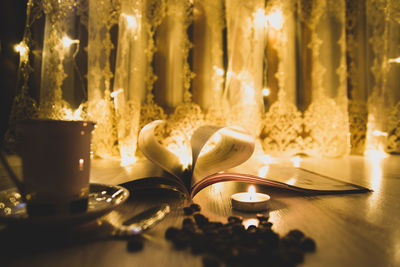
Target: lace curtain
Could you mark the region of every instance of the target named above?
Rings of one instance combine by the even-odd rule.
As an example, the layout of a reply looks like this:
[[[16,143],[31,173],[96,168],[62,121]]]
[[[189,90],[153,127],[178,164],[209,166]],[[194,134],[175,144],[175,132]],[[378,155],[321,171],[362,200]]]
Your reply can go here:
[[[136,146],[138,132],[143,125],[155,119],[165,119],[169,122],[159,133],[159,140],[177,154],[186,154],[189,137],[197,127],[204,124],[231,124],[245,127],[257,137],[263,153],[275,156],[292,156],[298,154],[329,157],[338,157],[351,153],[362,154],[370,150],[400,153],[400,2],[396,0],[370,0],[364,1],[342,0],[247,0],[62,0],[29,1],[24,39],[15,48],[20,54],[19,89],[13,105],[7,141],[12,145],[15,126],[20,119],[36,117],[58,119],[88,119],[98,122],[93,139],[93,152],[100,157],[120,157],[127,163],[134,161],[138,154]]]

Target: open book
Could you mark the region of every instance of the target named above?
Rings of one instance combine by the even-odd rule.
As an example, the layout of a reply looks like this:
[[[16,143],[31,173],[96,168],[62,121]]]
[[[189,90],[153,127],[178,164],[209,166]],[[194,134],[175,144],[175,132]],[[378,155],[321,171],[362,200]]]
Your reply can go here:
[[[191,148],[191,164],[183,167],[181,159],[158,142],[155,133],[156,127],[165,123],[165,121],[159,120],[150,123],[143,127],[139,135],[138,144],[139,148],[144,155],[168,174],[163,177],[153,177],[146,182],[151,183],[159,182],[172,187],[184,193],[191,198],[203,188],[212,184],[225,181],[235,181],[266,185],[308,193],[332,194],[366,192],[371,190],[354,184],[348,183],[305,170],[300,168],[272,164],[268,166],[268,170],[261,178],[259,174],[260,166],[254,163],[248,164],[255,148],[255,139],[243,129],[235,127],[201,126],[195,131],[190,140]]]

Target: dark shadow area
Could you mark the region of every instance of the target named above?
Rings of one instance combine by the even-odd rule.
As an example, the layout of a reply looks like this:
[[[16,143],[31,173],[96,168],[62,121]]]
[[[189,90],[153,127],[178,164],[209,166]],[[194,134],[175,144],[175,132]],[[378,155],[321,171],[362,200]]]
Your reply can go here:
[[[4,135],[8,127],[8,123],[12,102],[15,95],[19,60],[19,54],[14,51],[14,46],[22,40],[26,16],[26,1],[22,0],[2,0],[0,3],[0,33],[1,38],[0,43],[0,145],[2,146],[4,138]]]

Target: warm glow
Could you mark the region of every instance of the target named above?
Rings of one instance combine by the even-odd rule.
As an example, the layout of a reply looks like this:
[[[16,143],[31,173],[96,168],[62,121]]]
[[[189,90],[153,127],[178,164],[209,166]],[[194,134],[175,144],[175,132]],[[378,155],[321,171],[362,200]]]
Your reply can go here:
[[[73,44],[78,44],[79,42],[79,40],[74,40],[68,37],[69,36],[64,36],[61,41],[62,44],[65,49],[67,49]]]
[[[121,161],[120,165],[123,167],[127,167],[132,164],[136,163],[137,159],[135,156],[130,156],[122,155],[121,157]]]
[[[389,135],[385,132],[379,131],[380,130],[377,130],[373,131],[372,135],[377,136],[382,136],[386,137]]]
[[[110,96],[113,100],[114,98],[114,104],[116,109],[120,108],[119,107],[119,101],[117,100],[117,96],[125,91],[121,88],[119,89],[114,91],[110,93]]]
[[[224,70],[215,66],[213,67],[215,71],[218,76],[223,76],[224,74]]]
[[[270,95],[270,89],[268,88],[263,88],[262,92],[263,96],[267,97],[268,96]]]
[[[137,39],[136,33],[138,33],[140,29],[140,24],[138,20],[137,16],[124,14],[122,15],[126,20],[128,29],[132,31],[135,35],[135,37],[133,38]]]
[[[183,169],[186,169],[192,162],[192,157],[190,148],[184,145],[179,146],[172,144],[167,147],[172,153],[173,153],[177,156],[181,164]]]
[[[199,155],[199,157],[202,156],[207,153],[214,149],[217,144],[221,141],[221,134],[217,132],[213,135],[212,136],[207,142],[202,149]]]
[[[261,167],[258,171],[258,176],[261,177],[266,177],[269,171],[269,165],[268,165]]]
[[[247,219],[243,221],[243,224],[246,229],[250,226],[252,225],[257,227],[259,223],[260,222],[256,219],[252,218],[253,219]]]
[[[266,24],[266,18],[264,9],[259,8],[254,14],[254,24],[259,28],[264,27]]]
[[[66,108],[64,109],[65,113],[64,119],[69,120],[83,120],[83,116],[82,118],[83,112],[83,107],[81,104],[77,109],[73,111],[73,110]]]
[[[286,184],[290,185],[294,185],[296,183],[296,179],[294,178],[289,179],[286,183]]]
[[[302,161],[301,157],[297,156],[294,157],[290,159],[293,163],[293,166],[297,168],[301,167],[300,166],[301,161]]]
[[[249,200],[251,200],[255,199],[256,193],[255,187],[252,185],[250,187],[249,185],[248,192],[249,196]]]
[[[387,153],[380,147],[379,149],[374,149],[366,150],[364,153],[365,156],[371,160],[375,162],[377,162],[381,160],[382,159],[387,157]]]
[[[266,16],[266,21],[267,19],[268,25],[269,25],[273,28],[277,30],[279,30],[282,28],[283,24],[283,18],[282,11],[278,9],[274,11],[273,11]]]
[[[15,51],[20,54],[20,57],[23,62],[26,62],[28,59],[29,48],[26,44],[25,42],[21,41],[21,42],[15,45],[14,48]]]
[[[124,91],[121,87],[120,89],[114,91],[110,94],[111,98],[115,98],[116,96]]]
[[[84,159],[79,159],[79,170],[82,171],[84,170]]]
[[[275,163],[276,160],[274,158],[267,154],[262,155],[258,156],[258,158],[262,163],[267,165]]]
[[[400,63],[400,57],[396,58],[389,59],[389,63]]]
[[[219,133],[221,133],[223,135],[247,142],[251,142],[250,143],[254,142],[254,141],[253,137],[245,133],[240,132],[237,130],[233,130],[228,128],[224,128],[219,131]]]
[[[253,100],[255,95],[255,91],[253,87],[247,83],[246,82],[242,82],[242,85],[245,92],[245,97],[250,101],[252,101]]]

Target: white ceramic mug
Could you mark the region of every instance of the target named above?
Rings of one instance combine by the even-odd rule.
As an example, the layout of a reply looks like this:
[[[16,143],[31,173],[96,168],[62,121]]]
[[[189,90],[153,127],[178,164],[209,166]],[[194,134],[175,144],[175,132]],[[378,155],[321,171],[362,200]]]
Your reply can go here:
[[[23,184],[26,196],[28,213],[30,216],[39,215],[51,215],[65,213],[83,212],[87,209],[89,189],[90,163],[90,156],[91,134],[94,128],[95,124],[89,121],[34,120],[28,120],[20,123],[17,127],[17,133],[19,152],[22,159],[23,169]]]

